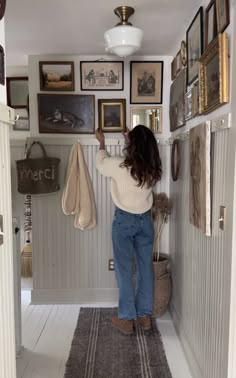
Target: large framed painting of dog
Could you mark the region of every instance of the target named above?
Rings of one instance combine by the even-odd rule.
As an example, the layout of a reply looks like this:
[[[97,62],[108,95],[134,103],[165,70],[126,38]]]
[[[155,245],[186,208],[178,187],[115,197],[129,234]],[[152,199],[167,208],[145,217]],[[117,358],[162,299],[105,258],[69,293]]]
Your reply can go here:
[[[41,133],[56,133],[79,134],[90,134],[94,133],[95,127],[94,105],[95,107],[94,95],[82,95],[60,94],[38,94],[38,109],[39,131]]]

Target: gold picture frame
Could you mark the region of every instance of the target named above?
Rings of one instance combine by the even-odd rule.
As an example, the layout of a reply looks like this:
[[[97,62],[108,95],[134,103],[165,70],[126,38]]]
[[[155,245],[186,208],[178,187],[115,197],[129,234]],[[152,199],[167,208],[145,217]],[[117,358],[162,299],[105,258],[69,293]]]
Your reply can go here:
[[[99,99],[98,102],[99,127],[103,132],[121,132],[126,130],[126,99]]]
[[[228,36],[226,32],[218,35],[209,45],[202,56],[199,61],[199,113],[201,114],[210,112],[221,106],[229,101],[229,80],[228,76],[229,74],[228,51]]]
[[[132,129],[139,124],[145,125],[147,127],[153,131],[153,133],[157,133],[158,134],[162,133],[162,107],[160,106],[132,106],[130,109],[130,125],[131,129]]]

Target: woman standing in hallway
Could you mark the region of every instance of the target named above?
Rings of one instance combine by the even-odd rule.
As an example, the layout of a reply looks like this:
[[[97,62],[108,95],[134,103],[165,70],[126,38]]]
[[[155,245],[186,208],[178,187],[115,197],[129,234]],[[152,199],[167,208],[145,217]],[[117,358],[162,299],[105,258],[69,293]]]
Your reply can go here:
[[[160,155],[155,137],[151,130],[141,124],[125,135],[126,145],[124,151],[124,157],[116,156],[112,157],[106,152],[104,135],[101,130],[96,130],[96,137],[100,144],[100,148],[96,156],[96,167],[101,174],[111,178],[111,196],[116,207],[112,227],[112,236],[115,270],[119,291],[118,317],[112,317],[112,325],[125,334],[133,334],[134,320],[145,330],[150,329],[153,300],[153,277],[152,258],[154,234],[151,212],[153,200],[152,190],[155,184],[160,180],[162,172]],[[136,279],[136,288],[134,294],[133,281],[133,267],[134,255],[136,259],[137,270]]]

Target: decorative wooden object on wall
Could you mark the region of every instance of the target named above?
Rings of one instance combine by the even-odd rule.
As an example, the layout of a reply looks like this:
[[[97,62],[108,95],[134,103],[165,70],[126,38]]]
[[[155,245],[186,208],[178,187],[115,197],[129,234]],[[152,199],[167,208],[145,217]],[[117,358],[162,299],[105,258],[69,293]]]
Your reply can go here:
[[[229,101],[229,85],[228,52],[228,36],[226,32],[218,35],[215,39],[207,48],[202,56],[199,61],[199,68],[200,108],[200,113],[208,113],[214,110]]]
[[[173,181],[177,181],[178,177],[179,177],[180,165],[180,141],[176,139],[175,139],[172,146],[171,155],[171,172]]]

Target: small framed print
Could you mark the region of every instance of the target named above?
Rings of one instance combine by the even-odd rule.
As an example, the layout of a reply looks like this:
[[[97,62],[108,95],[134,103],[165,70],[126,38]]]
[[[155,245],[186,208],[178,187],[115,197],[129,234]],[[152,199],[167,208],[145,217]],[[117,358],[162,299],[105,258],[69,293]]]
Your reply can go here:
[[[217,31],[218,33],[222,33],[230,23],[230,15],[229,0],[216,0],[216,6],[217,24]]]
[[[80,72],[81,86],[81,90],[92,91],[108,91],[123,90],[124,84],[124,61],[80,61]]]
[[[28,77],[7,77],[7,102],[8,106],[9,106],[16,109],[27,109],[28,107],[28,98],[29,94],[28,87]]]
[[[185,120],[188,120],[192,118],[193,116],[193,89],[191,88],[185,95]]]
[[[130,61],[130,104],[162,104],[163,82],[163,68],[164,64],[163,61]]]
[[[176,56],[176,74],[177,74],[181,71],[182,67],[181,52],[181,51],[180,49]]]
[[[200,7],[188,29],[186,33],[187,49],[187,85],[189,86],[198,76],[198,63],[201,56],[203,52],[203,7]]]
[[[216,11],[216,7],[215,0],[211,0],[209,4],[206,9],[205,18],[205,49],[211,41],[216,37],[217,33]]]
[[[18,131],[29,131],[30,129],[30,123],[29,118],[25,117],[18,117],[15,122],[13,126],[13,130]]]
[[[126,130],[126,99],[99,99],[98,102],[99,125],[99,129],[100,129],[104,132],[121,132]]]
[[[40,61],[39,64],[40,86],[40,91],[74,91],[74,62],[64,61]]]

